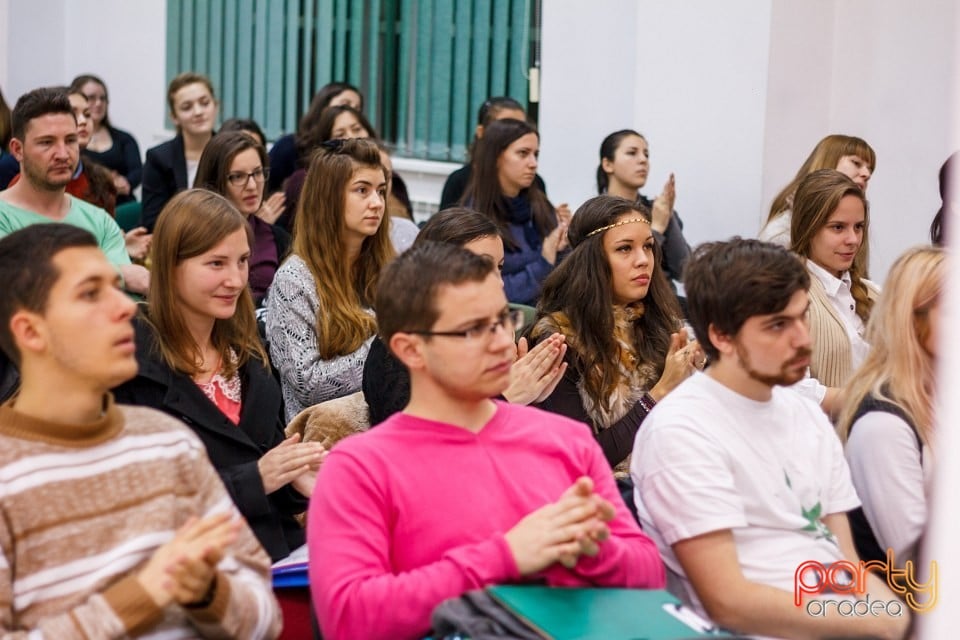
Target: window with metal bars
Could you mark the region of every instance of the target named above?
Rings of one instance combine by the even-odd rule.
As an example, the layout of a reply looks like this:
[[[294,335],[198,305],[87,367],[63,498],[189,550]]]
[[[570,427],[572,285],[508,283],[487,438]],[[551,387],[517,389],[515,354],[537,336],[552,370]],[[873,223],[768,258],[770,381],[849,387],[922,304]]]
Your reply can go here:
[[[434,160],[462,161],[473,133],[477,108],[489,96],[508,95],[527,105],[530,68],[535,66],[538,47],[537,0],[167,0],[167,79],[189,69],[209,76],[221,100],[220,117],[249,117],[259,122],[271,140],[293,131],[316,90],[331,81],[345,81],[360,87],[365,97],[364,111],[384,139],[395,146],[397,155]]]

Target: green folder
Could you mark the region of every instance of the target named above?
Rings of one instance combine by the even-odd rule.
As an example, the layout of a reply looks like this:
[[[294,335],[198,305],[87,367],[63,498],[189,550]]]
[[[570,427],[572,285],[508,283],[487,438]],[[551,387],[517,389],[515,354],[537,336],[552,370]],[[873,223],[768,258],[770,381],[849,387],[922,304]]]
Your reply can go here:
[[[728,634],[713,630],[702,631],[680,619],[689,616],[689,610],[679,606],[679,601],[665,590],[578,588],[558,588],[539,586],[500,585],[486,588],[493,598],[545,638],[553,640],[682,640],[697,638],[734,637]]]

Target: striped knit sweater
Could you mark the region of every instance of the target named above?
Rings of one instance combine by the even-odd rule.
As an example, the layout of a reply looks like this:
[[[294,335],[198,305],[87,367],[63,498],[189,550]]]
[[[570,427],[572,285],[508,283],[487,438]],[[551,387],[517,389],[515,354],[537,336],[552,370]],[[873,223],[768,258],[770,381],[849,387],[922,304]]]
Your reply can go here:
[[[160,610],[134,577],[158,547],[167,542],[192,515],[201,517],[229,510],[236,511],[197,437],[174,419],[151,409],[114,405],[111,396],[104,417],[95,424],[81,426],[47,423],[16,412],[11,401],[0,407],[0,638],[60,639],[141,638],[186,638],[219,637],[256,639],[276,637],[281,624],[278,605],[271,591],[268,557],[246,525],[218,567],[216,595],[208,607],[188,610],[175,605]]]

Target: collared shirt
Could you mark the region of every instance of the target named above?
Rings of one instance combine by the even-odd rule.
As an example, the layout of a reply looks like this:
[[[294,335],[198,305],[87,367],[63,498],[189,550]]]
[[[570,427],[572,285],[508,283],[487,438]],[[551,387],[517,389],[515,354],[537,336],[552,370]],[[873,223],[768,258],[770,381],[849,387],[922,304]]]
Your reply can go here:
[[[849,272],[845,271],[839,279],[829,272],[808,259],[807,266],[810,273],[819,279],[822,284],[828,300],[842,321],[851,346],[852,366],[854,370],[858,369],[869,353],[869,344],[864,340],[865,328],[864,322],[856,312],[856,303],[851,292],[852,282]]]

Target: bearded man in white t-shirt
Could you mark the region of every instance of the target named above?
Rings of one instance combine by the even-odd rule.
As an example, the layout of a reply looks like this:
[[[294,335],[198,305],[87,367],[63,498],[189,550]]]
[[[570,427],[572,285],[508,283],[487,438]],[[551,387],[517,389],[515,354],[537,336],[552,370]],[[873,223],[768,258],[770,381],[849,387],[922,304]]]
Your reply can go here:
[[[819,406],[785,387],[803,379],[812,352],[807,321],[809,277],[803,264],[785,249],[759,241],[738,239],[699,246],[689,261],[684,276],[690,322],[710,362],[705,372],[693,375],[653,409],[636,438],[631,467],[642,528],[657,542],[677,595],[723,627],[742,633],[783,638],[848,637],[902,638],[908,627],[911,613],[877,576],[860,572],[846,513],[859,504],[838,437]],[[869,594],[869,603],[853,606]]]

